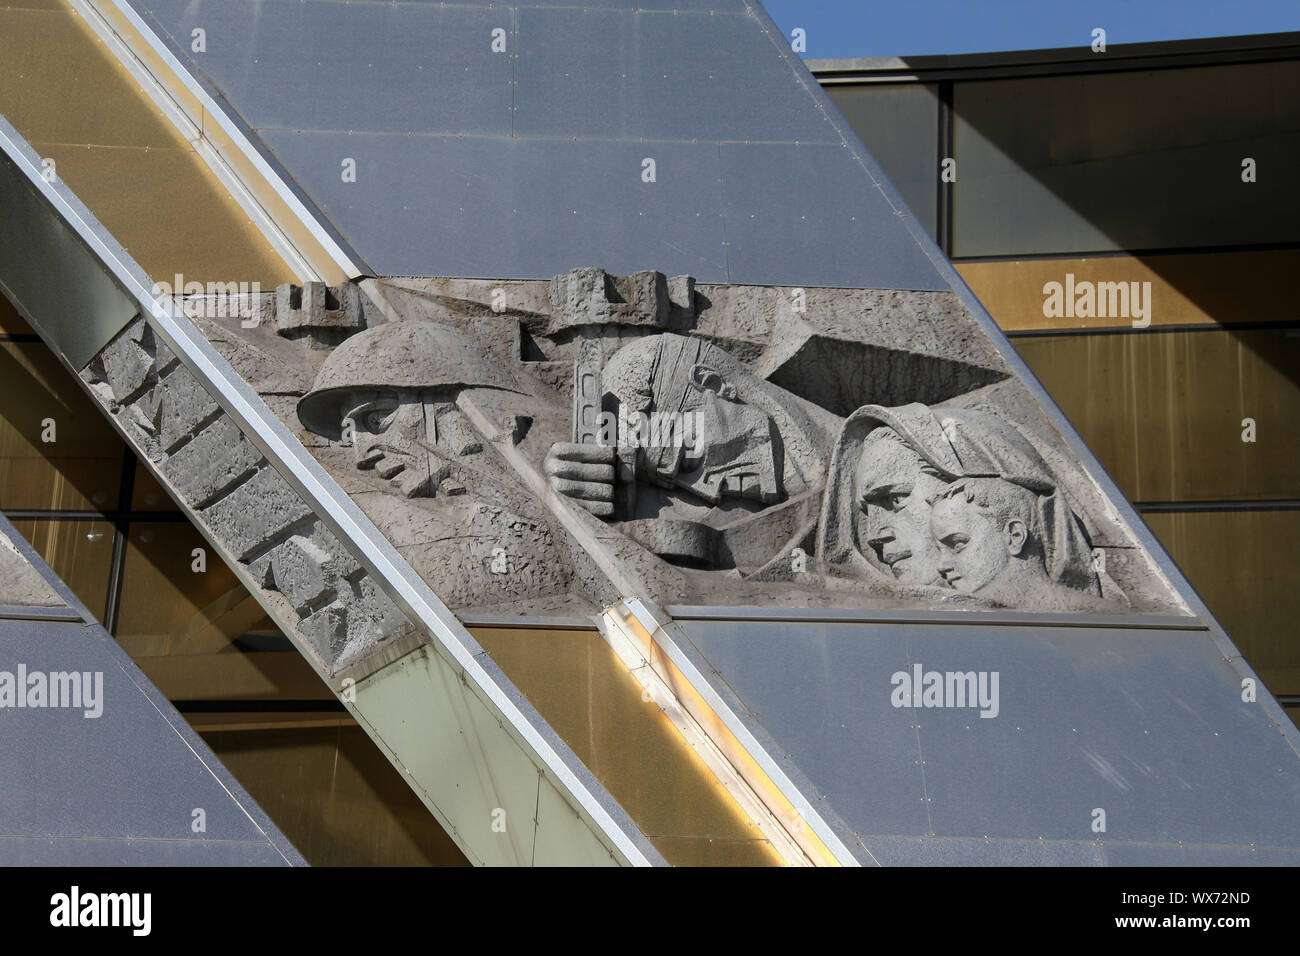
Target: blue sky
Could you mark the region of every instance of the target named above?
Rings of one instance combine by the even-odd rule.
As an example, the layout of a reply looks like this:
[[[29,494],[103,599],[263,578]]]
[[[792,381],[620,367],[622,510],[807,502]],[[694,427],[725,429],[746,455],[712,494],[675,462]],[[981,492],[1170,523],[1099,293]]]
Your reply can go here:
[[[1090,45],[1094,27],[1105,28],[1107,45],[1300,30],[1300,0],[1089,0],[1083,3],[1060,0],[762,0],[770,15],[788,36],[798,26],[806,30],[806,59],[968,53]]]

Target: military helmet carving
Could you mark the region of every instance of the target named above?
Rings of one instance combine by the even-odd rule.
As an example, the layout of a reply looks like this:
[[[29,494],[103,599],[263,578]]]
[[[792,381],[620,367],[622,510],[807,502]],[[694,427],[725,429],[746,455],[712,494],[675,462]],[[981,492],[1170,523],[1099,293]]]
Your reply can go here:
[[[483,346],[468,335],[450,327],[430,321],[410,320],[387,323],[359,333],[338,346],[321,366],[311,390],[297,403],[297,415],[305,428],[336,441],[340,437],[342,406],[357,391],[424,391],[480,387],[517,391],[517,386],[507,370],[489,356]]]

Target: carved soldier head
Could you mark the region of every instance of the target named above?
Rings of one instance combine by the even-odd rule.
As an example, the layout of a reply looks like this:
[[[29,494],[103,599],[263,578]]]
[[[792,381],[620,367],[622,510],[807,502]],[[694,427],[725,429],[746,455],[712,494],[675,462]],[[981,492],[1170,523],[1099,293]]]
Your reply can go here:
[[[441,489],[453,495],[465,490],[457,475],[459,460],[482,451],[482,441],[455,401],[463,388],[515,388],[508,373],[486,357],[483,347],[457,330],[431,322],[411,320],[377,326],[351,338],[338,347],[322,365],[311,391],[298,403],[298,417],[309,430],[352,447],[357,469],[373,471],[406,497],[432,497]]]
[[[751,378],[729,356],[703,340],[665,333],[644,338],[618,349],[605,366],[602,377],[605,390],[617,400],[620,424],[638,423],[632,428],[620,427],[619,443],[638,446],[638,476],[663,487],[681,487],[714,504],[724,498],[737,498],[769,503],[784,498],[782,445],[775,422],[763,409],[745,399],[745,378]]]

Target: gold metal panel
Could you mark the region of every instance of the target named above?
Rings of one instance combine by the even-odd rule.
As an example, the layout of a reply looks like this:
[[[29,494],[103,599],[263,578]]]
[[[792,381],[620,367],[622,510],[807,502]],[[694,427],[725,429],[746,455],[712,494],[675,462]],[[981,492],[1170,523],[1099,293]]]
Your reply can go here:
[[[105,609],[114,538],[114,525],[104,521],[80,520],[14,520],[15,528],[96,618],[101,620]]]
[[[0,110],[29,142],[170,148],[184,147],[184,140],[153,106],[140,98],[143,94],[69,6],[59,4],[63,9],[32,10],[0,9]]]
[[[644,691],[596,630],[476,628],[470,632],[671,863],[695,863],[710,846],[718,848],[720,862],[738,843],[750,846],[751,858],[775,866],[780,859],[656,704],[644,699]]]
[[[37,142],[32,145],[42,156],[55,159],[58,174],[149,275],[157,281],[172,283],[178,273],[187,281],[259,283],[263,292],[272,292],[277,284],[295,278],[240,208],[190,148],[179,149],[113,148],[97,146],[68,146]]]
[[[116,507],[121,474],[123,442],[43,343],[0,342],[0,507],[7,509],[53,509],[108,510]]]
[[[1300,547],[1300,511],[1227,511],[1147,514],[1143,517],[1230,635],[1236,645],[1272,691],[1278,694],[1300,694],[1300,642],[1297,638],[1296,622],[1300,620]]]
[[[1136,501],[1220,500],[1298,497],[1300,487],[1300,336],[1293,330],[1203,331],[1026,337],[1012,343],[1129,498]],[[1255,421],[1255,442],[1243,442],[1243,419]]]
[[[338,266],[331,255],[237,144],[224,131],[217,120],[117,9],[107,0],[87,0],[111,31],[115,34],[158,85],[159,91],[173,102],[218,154],[233,175],[245,186],[298,253],[303,256],[328,284],[336,284],[354,277]]]
[[[67,10],[67,5],[61,0],[0,0],[0,11],[9,10]]]
[[[771,845],[767,841],[715,839],[711,838],[661,836],[650,840],[664,857],[678,866],[719,867],[758,867],[774,865]]]
[[[93,32],[64,0],[33,10],[0,7],[0,110],[42,157],[54,160],[56,172],[154,279],[171,282],[178,272],[189,281],[260,282],[268,292],[279,282],[294,281],[295,276],[191,146]],[[196,109],[196,101],[181,99]]]
[[[1065,283],[1066,274],[1072,274],[1077,288],[1081,282],[1150,282],[1150,326],[1294,320],[1296,300],[1300,299],[1300,250],[1283,250],[1081,258],[1061,258],[955,263],[955,267],[1002,329],[1009,331],[1028,330],[1132,327],[1130,319],[1105,317],[1044,317],[1045,283]]]
[[[335,700],[335,696],[296,651],[242,651],[231,644],[225,652],[195,654],[181,652],[163,656],[137,656],[134,661],[151,681],[169,700],[273,700],[298,701]]]
[[[463,866],[469,863],[399,774],[357,726],[203,732],[205,742],[311,865],[418,865]]]
[[[110,26],[118,35],[136,37],[135,32],[127,18],[111,0],[89,0],[89,5],[95,14]],[[199,99],[181,84],[176,84],[167,90],[175,105],[194,121],[196,127],[203,129],[201,118],[202,108]],[[154,75],[170,71],[160,56],[146,43],[131,43],[131,55]],[[66,8],[72,6],[67,0],[50,0]],[[109,51],[116,60],[117,49],[113,48]],[[134,89],[137,85],[133,76],[129,81]]]

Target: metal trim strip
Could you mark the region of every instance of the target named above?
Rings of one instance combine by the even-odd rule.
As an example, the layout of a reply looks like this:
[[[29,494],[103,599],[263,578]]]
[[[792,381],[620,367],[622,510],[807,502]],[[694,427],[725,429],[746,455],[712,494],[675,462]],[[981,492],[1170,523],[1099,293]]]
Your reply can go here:
[[[69,0],[96,12],[100,22],[86,21],[102,36],[107,32],[117,38],[123,48],[132,50],[131,41],[117,32],[100,8],[106,1],[131,26],[189,94],[202,104],[204,119],[210,117],[264,182],[287,207],[347,278],[355,278],[369,272],[360,256],[324,225],[324,217],[313,214],[300,194],[291,187],[253,142],[251,131],[235,119],[198,79],[188,71],[167,45],[126,0]],[[250,202],[256,205],[257,188],[245,181],[201,128],[198,136],[211,148],[197,150],[213,171],[247,209]],[[109,44],[110,48],[127,69],[138,75],[143,73],[153,80],[157,88],[148,91],[156,102],[169,89],[166,79],[153,74],[141,59],[134,64],[122,60],[117,44]],[[290,260],[300,272],[304,266],[314,270],[307,255],[295,246],[286,233],[268,237],[276,251],[283,254],[292,249]],[[173,101],[165,112],[175,125],[178,114],[193,122],[179,103]],[[279,226],[271,215],[262,209],[264,215],[258,217],[266,235],[266,222]],[[304,274],[303,279],[319,278]]]
[[[760,620],[790,622],[921,624],[965,626],[1084,627],[1130,629],[1203,631],[1211,628],[1198,618],[1168,615],[1116,614],[1098,614],[1063,612],[976,611],[966,610],[914,610],[818,608],[789,608],[668,605],[663,611],[675,620]]]
[[[664,656],[694,690],[715,719],[721,723],[785,801],[789,803],[802,821],[841,866],[860,866],[860,862],[844,843],[821,813],[790,778],[710,681],[702,673],[669,632],[676,629],[676,624],[654,605],[645,600],[633,599],[624,602],[628,610]],[[768,803],[768,809],[779,818],[779,810]],[[753,780],[748,782],[758,792]],[[722,748],[722,741],[713,741]]]

